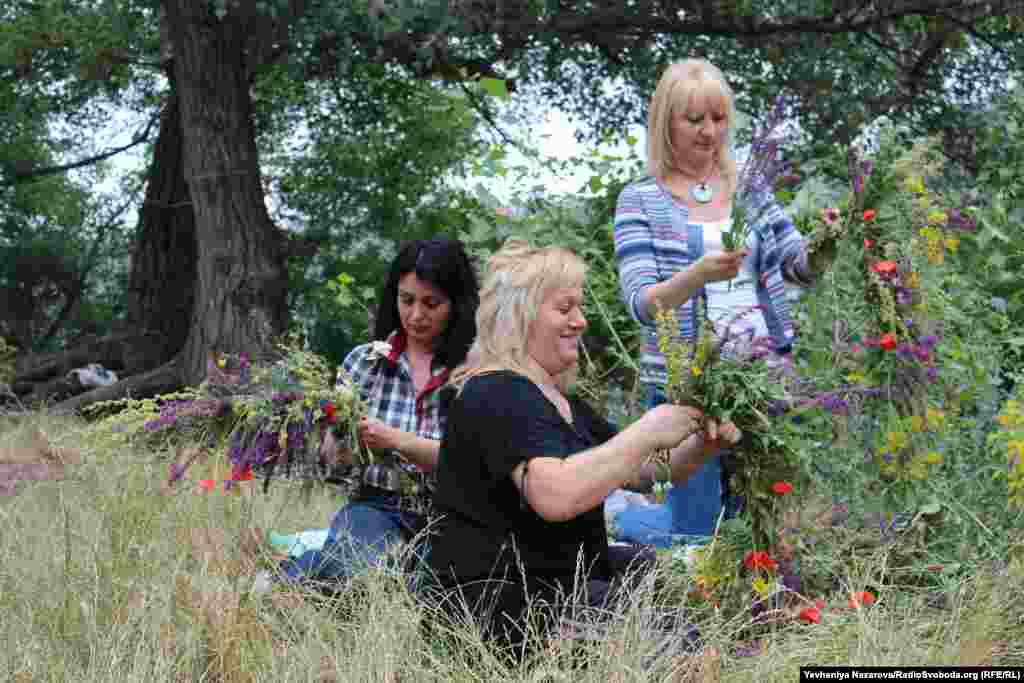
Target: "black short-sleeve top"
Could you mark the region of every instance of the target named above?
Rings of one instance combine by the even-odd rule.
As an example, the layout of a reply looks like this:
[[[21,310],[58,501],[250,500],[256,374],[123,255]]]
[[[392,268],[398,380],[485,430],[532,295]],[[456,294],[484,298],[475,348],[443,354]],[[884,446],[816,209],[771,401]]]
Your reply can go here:
[[[602,504],[566,522],[547,522],[525,504],[510,474],[521,463],[538,456],[564,458],[609,440],[616,430],[581,400],[569,398],[573,421],[569,425],[536,384],[519,374],[507,370],[471,377],[449,407],[447,429],[440,446],[436,489],[433,501],[435,524],[429,555],[430,566],[440,582],[451,585],[475,579],[519,575],[512,548],[516,548],[527,576],[558,578],[574,576],[580,549],[591,579],[609,576],[607,536]]]

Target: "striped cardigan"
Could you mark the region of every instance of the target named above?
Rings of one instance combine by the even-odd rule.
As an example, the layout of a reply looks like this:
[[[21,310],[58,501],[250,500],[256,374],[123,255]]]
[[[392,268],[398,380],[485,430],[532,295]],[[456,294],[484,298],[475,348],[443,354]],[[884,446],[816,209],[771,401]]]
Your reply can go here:
[[[670,277],[698,260],[703,254],[703,225],[688,222],[687,208],[676,203],[654,178],[646,177],[625,187],[618,199],[613,232],[615,253],[623,299],[630,314],[643,327],[644,337],[640,361],[640,381],[646,385],[664,386],[667,380],[664,357],[657,350],[655,325],[642,306],[641,293],[647,288]],[[780,353],[788,352],[795,334],[785,289],[785,280],[804,286],[810,285],[813,279],[807,264],[804,240],[774,198],[768,194],[761,194],[748,203],[749,214],[757,217],[750,231],[753,237],[751,248],[756,277],[755,292],[768,328]],[[680,335],[685,340],[692,340],[698,327],[698,310],[706,310],[706,292],[702,289],[698,296],[686,302],[676,310]],[[704,300],[704,307],[694,305],[697,297]]]

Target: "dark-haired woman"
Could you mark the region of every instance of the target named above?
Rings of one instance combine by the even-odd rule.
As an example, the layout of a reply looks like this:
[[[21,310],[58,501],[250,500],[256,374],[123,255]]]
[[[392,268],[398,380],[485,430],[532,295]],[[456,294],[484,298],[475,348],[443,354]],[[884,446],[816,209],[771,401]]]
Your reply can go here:
[[[343,361],[338,381],[351,381],[367,407],[367,415],[359,426],[359,436],[375,455],[374,464],[361,468],[352,466],[349,475],[353,491],[348,503],[335,514],[324,547],[285,561],[280,568],[289,579],[333,583],[345,581],[361,569],[381,562],[389,546],[409,541],[424,528],[434,486],[434,470],[446,417],[439,393],[447,381],[450,370],[463,362],[475,336],[475,316],[479,298],[477,278],[461,242],[445,238],[406,243],[393,262],[379,301],[373,341],[354,348]],[[332,435],[325,436],[324,453],[329,460],[336,460],[339,453]]]

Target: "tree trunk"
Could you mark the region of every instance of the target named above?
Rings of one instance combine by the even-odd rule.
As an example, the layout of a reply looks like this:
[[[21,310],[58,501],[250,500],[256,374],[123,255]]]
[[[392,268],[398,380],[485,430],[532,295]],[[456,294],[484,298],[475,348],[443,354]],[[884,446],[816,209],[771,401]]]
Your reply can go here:
[[[187,0],[163,0],[174,56],[175,83],[180,99],[185,175],[195,214],[198,254],[195,299],[189,333],[181,357],[185,383],[194,384],[203,380],[208,350],[259,352],[286,328],[287,275],[282,234],[272,223],[266,210],[259,166],[244,50],[248,36],[247,3],[229,4],[230,11],[219,20],[207,4]]]
[[[138,329],[158,333],[161,341],[157,356],[143,367],[134,368],[133,372],[150,370],[171,360],[185,346],[192,314],[196,277],[196,234],[194,214],[185,180],[180,105],[173,74],[169,74],[171,85],[168,98],[161,116],[160,128],[147,178],[146,195],[141,209],[132,258],[128,297],[129,320]]]

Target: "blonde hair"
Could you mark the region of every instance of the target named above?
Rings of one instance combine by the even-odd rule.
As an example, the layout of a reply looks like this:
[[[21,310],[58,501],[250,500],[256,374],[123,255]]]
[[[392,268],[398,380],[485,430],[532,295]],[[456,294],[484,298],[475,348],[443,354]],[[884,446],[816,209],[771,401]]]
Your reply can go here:
[[[710,94],[720,96],[725,103],[728,134],[722,137],[721,147],[716,152],[718,169],[723,179],[728,198],[735,192],[737,175],[736,164],[732,151],[731,139],[735,117],[734,98],[733,92],[720,70],[708,61],[701,59],[690,59],[670,65],[663,73],[650,102],[647,129],[647,155],[648,173],[656,178],[663,178],[675,169],[675,158],[671,140],[671,127],[673,114],[686,112],[693,97],[702,94]]]
[[[528,354],[527,343],[531,326],[543,301],[557,289],[583,287],[587,266],[575,253],[560,247],[535,248],[523,241],[509,240],[487,260],[476,318],[477,336],[467,356],[467,361],[453,371],[449,383],[459,391],[471,377],[490,372],[509,370],[522,374],[541,385],[542,379],[538,376],[537,365]],[[576,367],[554,378],[560,390],[567,390],[576,376]]]

